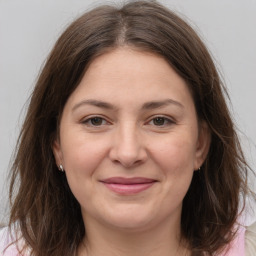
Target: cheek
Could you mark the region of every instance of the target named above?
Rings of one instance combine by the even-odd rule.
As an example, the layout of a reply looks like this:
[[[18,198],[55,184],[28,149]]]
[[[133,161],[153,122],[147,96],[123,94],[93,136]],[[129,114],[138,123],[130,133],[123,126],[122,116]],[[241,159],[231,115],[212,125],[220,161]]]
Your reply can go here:
[[[173,138],[166,139],[163,143],[155,143],[151,151],[151,154],[155,161],[162,169],[166,175],[171,171],[171,174],[182,173],[189,170],[193,170],[193,166],[195,157],[195,145],[191,139],[181,136],[173,136]]]
[[[93,138],[86,136],[82,133],[76,133],[74,137],[73,134],[66,134],[65,138],[62,142],[63,161],[67,174],[71,176],[71,175],[76,176],[93,175],[94,171],[104,158],[106,154],[107,150],[107,143],[101,139]]]
[[[74,195],[80,204],[80,205],[84,205],[84,201],[89,202],[91,197],[91,193],[94,189],[95,183],[98,180],[94,177],[97,176],[97,168],[102,162],[106,154],[107,150],[107,143],[101,140],[87,138],[83,135],[79,136],[73,136],[66,134],[65,138],[62,143],[63,155],[63,163],[65,167],[65,171],[68,183],[71,190]]]
[[[164,181],[163,192],[164,192],[163,203],[167,209],[167,211],[176,207],[181,206],[184,198],[190,186],[194,171],[193,168],[193,151],[189,145],[186,146],[184,143],[179,143],[174,147],[170,147],[169,150],[162,151],[161,160],[159,156],[159,160],[163,171],[164,178],[163,176]]]
[[[192,178],[194,170],[193,170],[195,154],[195,146],[194,142],[191,143],[192,140],[185,136],[178,136],[178,135],[165,141],[165,143],[159,144],[154,148],[154,152],[152,152],[153,157],[154,155],[154,160],[160,168],[162,174],[162,178],[164,182],[164,187],[165,199],[169,202],[171,197],[172,201],[178,203],[182,201],[190,185]]]

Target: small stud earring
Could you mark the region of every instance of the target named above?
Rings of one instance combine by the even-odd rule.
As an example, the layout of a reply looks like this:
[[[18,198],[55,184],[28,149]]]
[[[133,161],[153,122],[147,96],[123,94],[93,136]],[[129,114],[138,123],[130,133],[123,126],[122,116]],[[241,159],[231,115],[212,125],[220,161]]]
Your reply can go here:
[[[63,172],[64,172],[64,169],[62,165],[60,163],[59,168],[59,170]]]
[[[201,169],[201,167],[199,167],[198,170],[199,172]]]

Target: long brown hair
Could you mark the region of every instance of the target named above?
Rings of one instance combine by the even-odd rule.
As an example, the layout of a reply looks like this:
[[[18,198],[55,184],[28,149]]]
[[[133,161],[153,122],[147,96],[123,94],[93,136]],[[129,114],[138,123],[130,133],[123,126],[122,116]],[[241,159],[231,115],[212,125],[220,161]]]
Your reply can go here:
[[[248,167],[244,158],[225,99],[226,92],[210,55],[199,37],[191,27],[174,13],[154,1],[135,1],[118,8],[111,6],[101,6],[86,13],[72,23],[61,36],[56,43],[40,75],[31,97],[27,115],[22,128],[18,142],[16,156],[12,169],[10,192],[11,207],[10,226],[15,224],[21,232],[26,244],[31,250],[31,255],[40,256],[67,256],[74,255],[79,244],[86,233],[81,214],[79,204],[69,189],[65,175],[58,171],[52,151],[53,142],[58,134],[58,126],[65,102],[78,85],[91,61],[98,56],[112,49],[126,45],[163,56],[166,60],[186,82],[194,100],[199,120],[203,120],[208,124],[211,134],[211,144],[208,156],[200,171],[194,173],[191,185],[183,201],[182,219],[181,224],[182,236],[189,244],[193,252],[206,252],[210,255],[222,249],[224,245],[231,241],[235,231],[234,226],[238,215],[239,195],[245,196],[248,191],[246,180]]]

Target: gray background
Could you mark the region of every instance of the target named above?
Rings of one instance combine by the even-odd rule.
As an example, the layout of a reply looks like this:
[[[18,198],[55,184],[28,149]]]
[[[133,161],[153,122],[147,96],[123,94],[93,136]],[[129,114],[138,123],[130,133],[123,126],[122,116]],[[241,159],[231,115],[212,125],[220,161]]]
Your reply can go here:
[[[26,106],[26,101],[31,92],[43,63],[52,46],[65,27],[80,14],[86,10],[106,1],[53,0],[0,0],[0,178],[0,222],[8,219],[7,190],[7,176],[9,163],[22,122]],[[230,94],[232,103],[231,107],[247,159],[255,171],[256,167],[256,99],[256,48],[256,0],[174,0],[162,0],[161,2],[182,15],[199,33],[214,56],[216,64],[223,75]],[[246,214],[246,224],[256,220],[256,215]],[[250,182],[256,191],[256,179],[251,177]],[[122,1],[107,1],[107,3],[119,3]]]

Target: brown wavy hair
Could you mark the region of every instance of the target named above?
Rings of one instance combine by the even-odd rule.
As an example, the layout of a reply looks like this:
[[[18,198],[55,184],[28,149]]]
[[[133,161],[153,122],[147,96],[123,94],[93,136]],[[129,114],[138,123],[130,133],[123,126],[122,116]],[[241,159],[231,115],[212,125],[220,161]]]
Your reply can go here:
[[[154,1],[133,1],[119,8],[112,6],[100,6],[84,14],[72,23],[59,38],[49,56],[42,70],[30,99],[28,110],[19,138],[14,163],[11,170],[10,198],[11,204],[10,226],[14,226],[21,232],[26,244],[31,250],[31,255],[38,256],[66,256],[75,255],[77,247],[86,233],[82,218],[79,204],[71,192],[64,174],[57,169],[51,146],[58,135],[59,123],[65,103],[80,82],[89,64],[98,56],[119,47],[126,46],[134,47],[139,50],[151,52],[163,56],[173,69],[185,80],[194,100],[199,120],[203,120],[207,123],[211,133],[211,143],[208,155],[200,171],[195,172],[189,189],[184,199],[181,222],[182,238],[186,240],[194,254],[205,252],[210,255],[221,250],[233,238],[235,231],[234,227],[239,213],[239,199],[242,194],[242,203],[249,190],[247,186],[247,173],[248,167],[242,152],[232,119],[225,100],[227,94],[209,52],[197,34],[186,22],[171,11]]]

